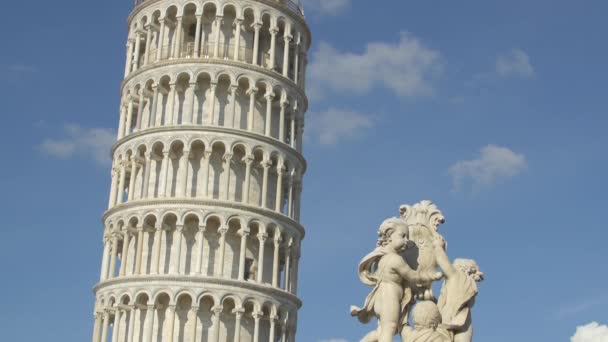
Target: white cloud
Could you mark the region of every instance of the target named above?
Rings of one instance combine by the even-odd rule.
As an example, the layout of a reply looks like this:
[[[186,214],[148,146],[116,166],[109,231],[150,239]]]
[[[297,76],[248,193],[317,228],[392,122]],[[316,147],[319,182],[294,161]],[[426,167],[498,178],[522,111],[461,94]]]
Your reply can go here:
[[[309,76],[308,91],[312,98],[319,98],[328,91],[343,93],[365,94],[376,88],[385,88],[402,97],[429,95],[433,93],[432,81],[442,69],[440,53],[426,47],[415,37],[411,33],[404,32],[400,34],[400,39],[398,43],[375,42],[367,44],[365,51],[361,54],[339,51],[327,43],[320,43],[318,49],[313,53],[312,62],[308,69]]]
[[[336,15],[347,9],[351,4],[351,0],[302,0],[305,10],[311,10],[321,14],[328,15]]]
[[[523,154],[518,154],[507,148],[493,145],[489,145],[481,149],[479,158],[471,160],[466,160],[458,161],[449,168],[449,174],[452,176],[455,190],[459,190],[465,181],[470,181],[473,189],[478,189],[484,187],[490,186],[515,176],[522,172],[527,166],[526,158]]]
[[[600,324],[596,322],[592,322],[592,323],[582,326],[577,327],[575,335],[571,337],[571,342],[608,342],[608,326]]]
[[[109,154],[111,146],[116,140],[116,136],[113,130],[104,128],[84,128],[79,125],[73,124],[69,124],[64,126],[65,137],[58,139],[45,139],[39,146],[41,151],[50,156],[61,159],[69,159],[78,156],[89,158],[99,163],[104,165],[110,162]]]
[[[334,145],[343,140],[356,138],[362,134],[365,130],[373,126],[372,120],[370,119],[371,115],[360,113],[354,111],[331,108],[323,112],[317,113],[311,113],[309,116],[309,132],[316,137],[321,144],[326,145]]]
[[[535,75],[535,71],[530,61],[529,55],[521,49],[513,49],[508,52],[499,56],[496,62],[496,71],[499,76],[506,77],[514,76],[526,78],[532,77]]]

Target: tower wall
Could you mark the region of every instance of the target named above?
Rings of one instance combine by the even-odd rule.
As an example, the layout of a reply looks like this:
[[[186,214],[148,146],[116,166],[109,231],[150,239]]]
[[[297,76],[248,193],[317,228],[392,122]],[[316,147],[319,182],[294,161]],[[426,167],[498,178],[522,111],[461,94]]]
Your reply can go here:
[[[121,85],[121,101],[117,142],[112,149],[113,162],[109,206],[103,217],[104,228],[103,253],[100,281],[94,289],[96,298],[93,342],[272,341],[295,341],[297,313],[301,303],[297,296],[298,266],[304,230],[299,223],[302,178],[307,166],[302,154],[302,138],[307,100],[305,94],[305,71],[310,38],[301,7],[292,1],[266,0],[195,1],[139,0],[129,18],[125,78]]]

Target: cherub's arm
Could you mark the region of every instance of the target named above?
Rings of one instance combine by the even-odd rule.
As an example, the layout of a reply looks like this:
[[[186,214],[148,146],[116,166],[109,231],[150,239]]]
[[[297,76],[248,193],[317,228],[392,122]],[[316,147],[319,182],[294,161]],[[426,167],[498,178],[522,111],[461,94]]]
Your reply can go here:
[[[395,270],[399,273],[401,277],[411,282],[416,283],[426,282],[438,280],[442,278],[442,274],[440,272],[423,274],[416,271],[412,270],[402,257],[398,256],[395,256]]]
[[[439,237],[434,240],[433,245],[434,245],[436,261],[439,266],[442,270],[446,277],[449,278],[453,276],[457,270],[450,261],[445,251],[445,241],[442,240],[444,239]]]

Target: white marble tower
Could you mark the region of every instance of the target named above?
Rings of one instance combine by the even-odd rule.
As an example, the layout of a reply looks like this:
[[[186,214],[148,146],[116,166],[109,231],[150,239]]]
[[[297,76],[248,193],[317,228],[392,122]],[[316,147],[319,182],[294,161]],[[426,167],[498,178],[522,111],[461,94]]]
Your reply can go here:
[[[109,207],[103,216],[104,244],[100,281],[94,289],[96,299],[93,342],[154,342],[295,341],[297,313],[301,303],[297,296],[298,266],[304,230],[299,223],[302,178],[307,166],[302,154],[302,138],[307,100],[305,94],[305,73],[310,37],[301,6],[293,0],[138,0],[129,18],[125,78],[121,85],[121,99],[118,139],[112,150],[113,163]]]

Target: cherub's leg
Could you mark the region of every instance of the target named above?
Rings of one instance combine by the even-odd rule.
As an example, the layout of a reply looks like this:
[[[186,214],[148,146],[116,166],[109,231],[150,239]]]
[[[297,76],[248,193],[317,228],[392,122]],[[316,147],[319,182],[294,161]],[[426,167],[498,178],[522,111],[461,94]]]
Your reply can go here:
[[[398,327],[398,323],[396,322],[391,321],[387,322],[381,322],[381,330],[379,335],[378,342],[393,342],[394,340],[394,336],[396,335]]]

